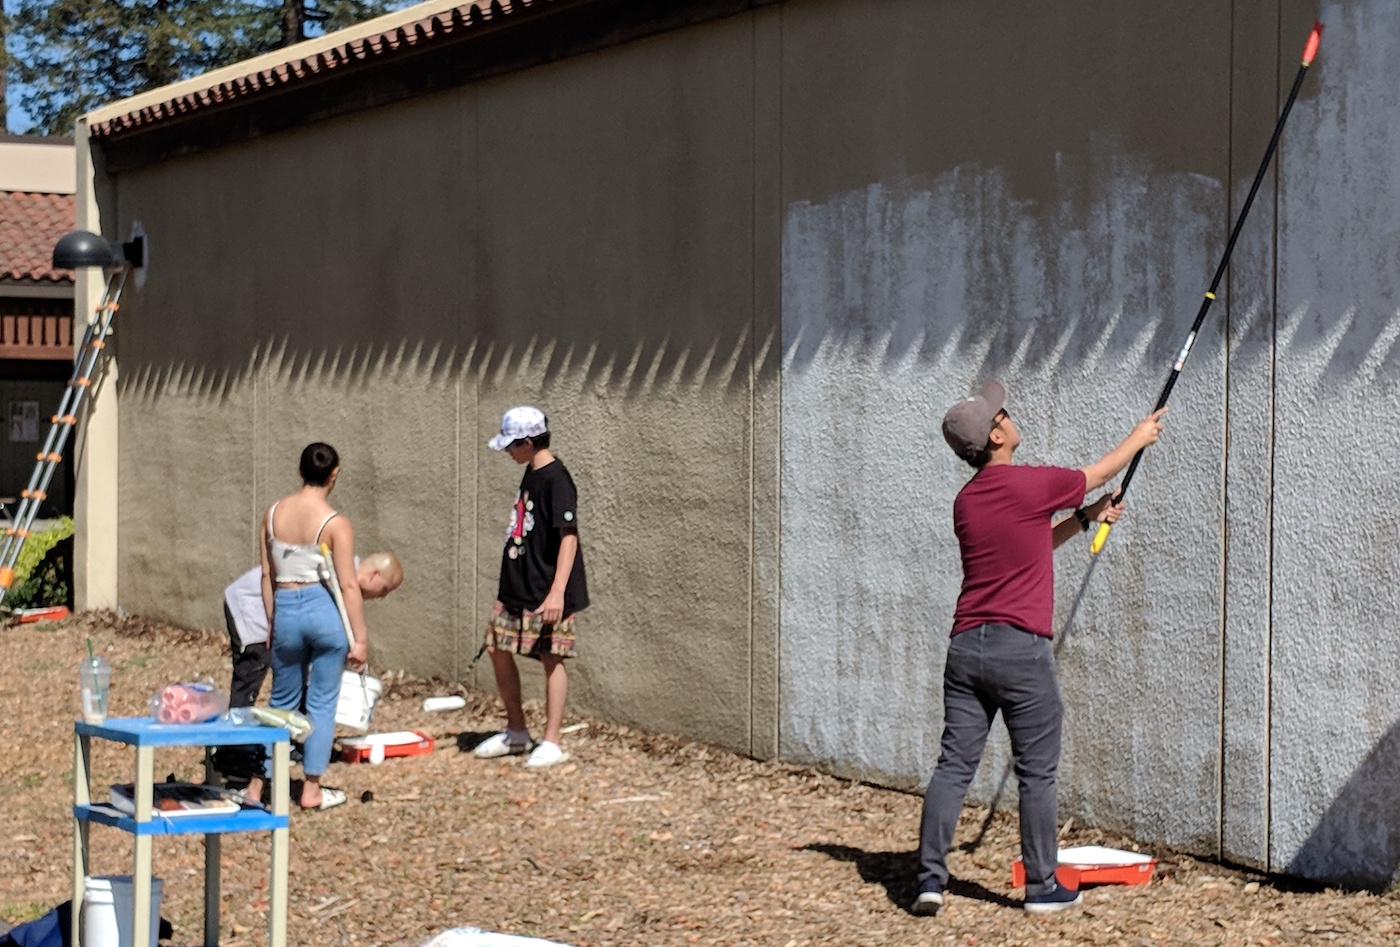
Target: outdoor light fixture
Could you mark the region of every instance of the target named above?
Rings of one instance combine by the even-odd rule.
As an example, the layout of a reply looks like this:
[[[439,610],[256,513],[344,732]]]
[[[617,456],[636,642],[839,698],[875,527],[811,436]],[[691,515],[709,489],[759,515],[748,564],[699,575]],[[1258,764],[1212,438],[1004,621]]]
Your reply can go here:
[[[137,268],[145,266],[145,234],[134,234],[132,240],[119,244],[100,235],[85,231],[72,231],[61,237],[53,249],[53,266],[62,269],[130,267]]]

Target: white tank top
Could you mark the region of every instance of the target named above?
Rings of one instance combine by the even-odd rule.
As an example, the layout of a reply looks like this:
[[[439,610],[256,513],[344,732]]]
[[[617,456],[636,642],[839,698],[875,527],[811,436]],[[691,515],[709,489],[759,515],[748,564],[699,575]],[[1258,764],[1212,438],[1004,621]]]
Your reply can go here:
[[[273,530],[273,514],[277,506],[275,502],[269,511],[267,524],[271,550],[272,564],[276,583],[314,583],[321,580],[320,567],[324,561],[319,545],[320,536],[328,522],[339,514],[333,510],[322,522],[312,544],[305,545],[286,543],[275,537]]]

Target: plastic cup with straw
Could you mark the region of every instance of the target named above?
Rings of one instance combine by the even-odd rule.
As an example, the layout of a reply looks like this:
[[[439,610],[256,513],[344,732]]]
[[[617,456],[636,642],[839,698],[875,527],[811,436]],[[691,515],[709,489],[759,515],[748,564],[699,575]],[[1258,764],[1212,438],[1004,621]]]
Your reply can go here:
[[[87,656],[80,666],[80,690],[82,717],[83,721],[90,724],[100,724],[106,721],[111,669],[107,660],[103,657],[95,654],[90,636],[87,640]]]

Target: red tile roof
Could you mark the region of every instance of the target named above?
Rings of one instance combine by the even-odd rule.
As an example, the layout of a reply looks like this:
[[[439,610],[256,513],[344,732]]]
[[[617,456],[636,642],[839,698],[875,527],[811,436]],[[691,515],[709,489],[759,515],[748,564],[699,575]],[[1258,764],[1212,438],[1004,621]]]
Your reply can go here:
[[[420,51],[431,44],[477,35],[488,27],[506,27],[524,15],[565,6],[571,0],[475,0],[380,33],[353,39],[280,64],[216,82],[205,87],[93,124],[89,132],[92,138],[114,137],[207,109],[284,90],[289,86],[323,77],[326,72],[378,64]]]
[[[75,197],[70,194],[64,194],[0,191],[0,279],[37,280],[56,283],[73,281],[73,271],[56,269],[52,265],[53,247],[61,236],[75,228]]]

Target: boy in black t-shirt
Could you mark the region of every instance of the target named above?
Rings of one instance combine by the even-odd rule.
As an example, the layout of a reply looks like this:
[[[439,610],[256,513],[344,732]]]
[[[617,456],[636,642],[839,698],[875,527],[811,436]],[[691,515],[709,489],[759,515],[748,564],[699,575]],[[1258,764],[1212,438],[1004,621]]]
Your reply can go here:
[[[542,410],[521,405],[505,412],[499,434],[487,443],[494,450],[504,450],[518,463],[526,466],[507,528],[497,598],[485,635],[485,647],[491,656],[498,690],[507,711],[507,729],[486,739],[474,751],[477,757],[488,758],[530,753],[525,765],[536,768],[552,765],[568,758],[558,745],[568,682],[563,660],[574,655],[576,613],[588,605],[584,564],[577,531],[577,491],[565,466],[550,453],[548,422]],[[540,660],[546,676],[546,728],[543,740],[532,751],[521,705],[521,691],[515,653]]]

